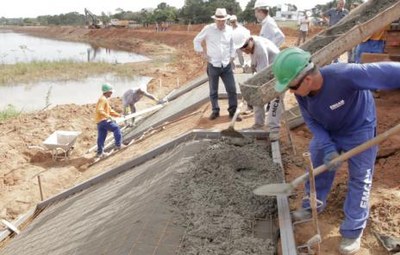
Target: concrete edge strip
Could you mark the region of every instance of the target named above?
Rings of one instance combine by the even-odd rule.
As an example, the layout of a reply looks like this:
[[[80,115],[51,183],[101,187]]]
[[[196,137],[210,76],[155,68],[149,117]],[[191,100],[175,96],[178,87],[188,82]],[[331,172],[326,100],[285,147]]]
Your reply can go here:
[[[280,234],[282,250],[282,254],[287,255],[296,255],[297,251],[294,237],[294,233],[290,214],[290,210],[288,201],[287,196],[277,196],[278,214],[279,224],[280,230]],[[272,154],[273,162],[279,164],[282,170],[284,177],[284,170],[281,158],[280,148],[279,141],[276,141],[271,143]],[[286,181],[283,179],[284,183]]]
[[[36,206],[30,210],[25,214],[24,214],[16,220],[11,223],[14,227],[18,228],[23,224],[29,220],[34,215],[37,210],[37,206]],[[5,230],[1,231],[0,232],[0,243],[2,242],[13,233],[10,229],[6,228]]]

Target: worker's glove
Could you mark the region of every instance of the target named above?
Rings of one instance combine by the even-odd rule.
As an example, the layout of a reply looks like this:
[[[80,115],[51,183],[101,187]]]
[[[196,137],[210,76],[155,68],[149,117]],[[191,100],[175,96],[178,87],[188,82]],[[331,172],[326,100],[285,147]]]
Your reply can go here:
[[[323,160],[325,165],[326,165],[329,171],[335,171],[341,166],[342,162],[340,161],[333,163],[331,163],[332,160],[338,157],[339,157],[339,153],[335,150],[329,150],[325,152],[325,155]]]

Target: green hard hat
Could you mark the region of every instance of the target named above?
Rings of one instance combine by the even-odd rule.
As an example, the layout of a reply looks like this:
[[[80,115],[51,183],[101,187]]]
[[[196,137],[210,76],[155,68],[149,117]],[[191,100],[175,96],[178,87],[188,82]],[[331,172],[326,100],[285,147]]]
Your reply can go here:
[[[272,65],[272,70],[275,77],[277,81],[275,85],[275,89],[277,92],[281,92],[285,91],[290,83],[310,64],[311,54],[299,48],[295,47],[290,47],[292,48],[287,48],[279,53],[276,57]]]
[[[103,93],[110,92],[110,91],[113,92],[113,86],[107,83],[106,83],[102,85],[102,91]]]

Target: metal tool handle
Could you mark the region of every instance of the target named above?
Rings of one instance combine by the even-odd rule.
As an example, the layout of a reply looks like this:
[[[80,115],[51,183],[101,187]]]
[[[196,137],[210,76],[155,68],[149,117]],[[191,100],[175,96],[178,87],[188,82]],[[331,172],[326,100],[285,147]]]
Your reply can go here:
[[[233,128],[237,118],[240,113],[241,110],[240,110],[242,107],[244,103],[242,102],[244,101],[242,101],[237,108],[233,117],[229,125],[229,128]]]
[[[400,124],[399,124],[394,127],[381,134],[370,140],[344,153],[339,156],[328,163],[328,165],[331,165],[337,163],[341,161],[344,161],[358,154],[363,151],[372,147],[382,142],[388,138],[389,137],[400,132]],[[309,178],[309,174],[307,173],[301,176],[300,176],[291,182],[292,186],[296,188],[299,184],[303,183]],[[322,173],[328,169],[327,165],[324,164],[314,169],[314,176],[316,176]]]

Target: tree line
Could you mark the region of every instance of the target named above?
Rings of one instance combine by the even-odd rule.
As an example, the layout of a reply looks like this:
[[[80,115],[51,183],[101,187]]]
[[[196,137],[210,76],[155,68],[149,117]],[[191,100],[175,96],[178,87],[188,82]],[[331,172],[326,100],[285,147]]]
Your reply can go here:
[[[221,7],[226,8],[228,13],[237,15],[239,21],[249,23],[255,22],[254,12],[253,8],[256,0],[250,0],[247,4],[244,10],[242,10],[239,3],[234,0],[185,0],[184,6],[179,9],[162,2],[155,9],[143,9],[137,12],[127,11],[120,8],[117,9],[115,14],[101,12],[101,14],[96,16],[104,24],[108,24],[111,19],[129,20],[135,23],[144,25],[165,22],[171,23],[190,24],[208,23],[212,22],[211,16],[214,14],[216,8]],[[0,24],[7,25],[13,25],[17,24],[22,25],[67,25],[80,26],[85,25],[85,15],[78,12],[71,12],[64,14],[39,16],[35,18],[12,19],[0,18]],[[312,9],[313,17],[319,17],[321,12],[336,6],[337,0],[333,0],[323,5],[317,5]],[[346,0],[346,7],[348,10],[354,2],[362,3],[362,0]],[[275,16],[276,11],[278,11],[278,6],[273,6],[270,12],[271,16]],[[296,5],[291,5],[291,9],[297,10]]]

